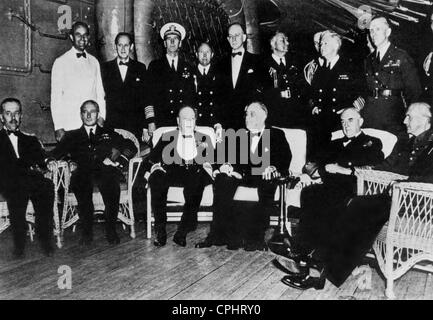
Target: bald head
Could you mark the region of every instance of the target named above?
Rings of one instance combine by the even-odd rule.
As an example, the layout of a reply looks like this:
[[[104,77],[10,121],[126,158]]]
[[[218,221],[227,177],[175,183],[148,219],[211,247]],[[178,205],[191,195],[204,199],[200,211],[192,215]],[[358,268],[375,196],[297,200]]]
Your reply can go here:
[[[342,128],[344,134],[347,138],[351,138],[356,136],[361,132],[361,128],[363,123],[363,119],[360,114],[358,110],[354,108],[347,108],[342,112],[341,117],[340,115]]]

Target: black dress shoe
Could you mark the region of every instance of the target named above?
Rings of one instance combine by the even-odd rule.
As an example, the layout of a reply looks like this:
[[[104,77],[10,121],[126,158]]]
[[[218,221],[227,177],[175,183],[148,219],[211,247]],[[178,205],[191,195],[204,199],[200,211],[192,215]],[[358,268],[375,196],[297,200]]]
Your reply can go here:
[[[309,274],[305,276],[299,275],[288,275],[282,278],[281,281],[285,284],[291,287],[302,290],[305,290],[313,288],[317,290],[319,290],[323,289],[325,285],[326,279],[322,273],[320,277],[313,277],[309,275]]]
[[[196,244],[195,243],[195,248],[207,248],[213,246],[214,243],[213,243],[212,239],[206,238],[205,240]]]
[[[154,242],[153,242],[155,246],[160,247],[165,246],[166,244],[167,236],[165,231],[158,231],[160,232],[156,232],[156,236]]]
[[[173,238],[173,242],[174,242],[180,246],[185,247],[186,247],[186,235],[176,232]]]
[[[233,241],[232,242],[228,242],[227,245],[227,249],[230,250],[237,250],[241,248],[242,247],[242,243],[241,242]]]
[[[267,251],[268,249],[267,245],[262,241],[255,241],[253,242],[247,242],[244,247],[244,250],[247,251]]]

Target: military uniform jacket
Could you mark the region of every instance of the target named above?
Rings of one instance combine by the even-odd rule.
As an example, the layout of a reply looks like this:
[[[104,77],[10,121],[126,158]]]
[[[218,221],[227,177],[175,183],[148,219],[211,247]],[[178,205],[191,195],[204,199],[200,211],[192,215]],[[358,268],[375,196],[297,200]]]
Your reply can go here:
[[[218,117],[221,121],[224,128],[231,128],[238,129],[244,127],[244,109],[247,104],[259,98],[262,90],[261,77],[262,73],[259,62],[259,56],[245,51],[236,84],[233,84],[232,75],[232,71],[231,54],[221,60],[218,66],[222,76],[222,93],[223,97],[222,106]]]
[[[268,55],[263,61],[263,99],[269,110],[268,123],[278,126],[287,127],[292,118],[299,116],[294,109],[299,107],[303,80],[302,76],[290,55],[286,54],[285,59],[286,65],[277,63],[273,58],[272,55]],[[286,90],[288,90],[289,94],[289,98],[281,98],[281,92]]]
[[[363,116],[365,120],[364,126],[385,130],[395,133],[402,131],[402,125],[405,109],[411,103],[417,100],[421,93],[421,87],[416,68],[413,61],[405,51],[391,44],[381,61],[378,63],[375,56],[375,52],[368,55],[365,61],[365,73],[367,85],[366,98],[366,104],[363,110]],[[384,90],[392,90],[392,96],[384,96],[379,93]]]
[[[83,125],[81,128],[67,132],[65,136],[50,153],[51,158],[70,160],[76,162],[79,170],[91,171],[100,169],[103,165],[104,158],[109,158],[115,162],[119,162],[121,166],[126,167],[129,160],[137,153],[137,149],[132,141],[123,137],[110,128],[97,126],[95,131],[95,138],[91,141]],[[122,153],[118,158],[112,158],[112,152],[113,147]]]
[[[156,124],[158,127],[167,126],[172,126],[176,125],[176,118],[178,113],[178,109],[184,104],[189,104],[193,103],[194,95],[194,86],[193,69],[189,63],[180,56],[178,58],[178,65],[176,71],[172,70],[165,55],[161,59],[155,60],[150,63],[149,68],[151,88],[151,98],[150,105],[154,105]],[[150,123],[155,120],[151,117],[147,119]]]
[[[7,134],[6,130],[2,129],[0,132],[0,189],[7,188],[8,183],[12,183],[21,176],[35,173],[38,167],[45,168],[45,164],[46,154],[42,146],[37,137],[23,133],[20,131],[17,132],[18,140],[18,152],[20,156],[18,159],[17,157],[12,144]]]
[[[114,128],[119,128],[128,130],[138,136],[141,136],[141,132],[145,124],[145,119],[144,112],[147,105],[149,91],[145,65],[137,61],[130,59],[124,82],[122,79],[119,68],[117,58],[113,60],[105,63],[101,67],[102,79],[106,96],[106,120],[105,125]]]
[[[327,164],[336,163],[344,167],[349,168],[357,166],[375,165],[382,162],[384,158],[384,155],[382,151],[382,143],[380,139],[367,135],[362,132],[359,135],[351,139],[346,138],[342,138],[331,141],[328,148],[319,157],[317,161],[322,168]]]
[[[379,170],[388,171],[410,176],[410,180],[413,181],[424,182],[422,181],[433,182],[433,129],[430,129],[421,134],[417,137],[413,137],[409,140],[405,139],[399,139],[390,156],[382,163],[373,169]]]
[[[336,113],[344,108],[351,107],[353,103],[362,92],[363,84],[360,80],[359,74],[355,72],[349,61],[340,56],[338,60],[330,71],[325,65],[318,67],[312,80],[309,94],[311,101],[311,108],[318,107],[321,111],[319,115],[326,118],[335,119],[339,122],[339,117]]]
[[[208,126],[212,127],[221,121],[218,119],[219,109],[221,106],[222,95],[221,88],[221,76],[214,64],[211,64],[206,75],[202,75],[201,70],[199,70],[198,65],[195,69],[194,77],[195,95],[195,106],[197,110],[197,124],[201,126]]]

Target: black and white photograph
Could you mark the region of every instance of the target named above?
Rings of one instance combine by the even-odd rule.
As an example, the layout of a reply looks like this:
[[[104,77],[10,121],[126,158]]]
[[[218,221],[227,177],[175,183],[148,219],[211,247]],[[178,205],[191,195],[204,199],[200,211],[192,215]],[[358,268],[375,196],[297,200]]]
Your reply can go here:
[[[0,227],[0,300],[141,300],[165,319],[224,319],[265,319],[272,310],[287,310],[287,301],[314,300],[433,300],[433,38],[433,0],[1,0],[0,5]]]

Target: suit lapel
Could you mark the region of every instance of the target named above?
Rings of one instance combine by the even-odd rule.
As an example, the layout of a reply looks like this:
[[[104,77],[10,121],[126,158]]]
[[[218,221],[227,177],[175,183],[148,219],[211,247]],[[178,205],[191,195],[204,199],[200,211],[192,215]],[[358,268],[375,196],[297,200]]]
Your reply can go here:
[[[17,159],[17,157],[13,147],[12,143],[9,138],[6,132],[7,131],[3,129],[2,128],[1,133],[5,142],[5,145],[7,149],[5,152],[8,154],[9,154],[9,158],[16,159]]]

